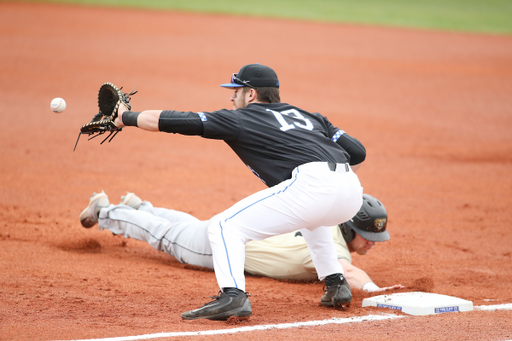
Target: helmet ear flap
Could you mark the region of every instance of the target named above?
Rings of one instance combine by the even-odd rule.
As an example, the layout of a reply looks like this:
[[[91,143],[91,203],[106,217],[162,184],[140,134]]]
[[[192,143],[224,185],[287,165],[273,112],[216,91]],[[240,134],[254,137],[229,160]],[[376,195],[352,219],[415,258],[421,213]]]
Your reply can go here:
[[[355,232],[348,223],[343,223],[338,225],[342,234],[343,237],[347,243],[352,241],[355,237]]]

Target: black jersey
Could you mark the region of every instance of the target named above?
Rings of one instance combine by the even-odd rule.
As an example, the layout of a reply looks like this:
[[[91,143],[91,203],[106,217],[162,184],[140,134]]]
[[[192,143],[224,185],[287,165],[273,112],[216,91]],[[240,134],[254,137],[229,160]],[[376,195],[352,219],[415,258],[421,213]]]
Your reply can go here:
[[[203,122],[203,137],[211,139],[220,139],[225,141],[239,157],[266,185],[270,187],[290,178],[293,169],[302,164],[314,161],[324,161],[340,163],[349,163],[351,157],[350,150],[357,151],[359,160],[365,148],[359,142],[331,124],[327,118],[317,113],[311,113],[285,103],[251,103],[246,108],[234,110],[221,110],[213,112],[203,112],[197,113]],[[343,136],[344,143],[340,145],[338,139]]]

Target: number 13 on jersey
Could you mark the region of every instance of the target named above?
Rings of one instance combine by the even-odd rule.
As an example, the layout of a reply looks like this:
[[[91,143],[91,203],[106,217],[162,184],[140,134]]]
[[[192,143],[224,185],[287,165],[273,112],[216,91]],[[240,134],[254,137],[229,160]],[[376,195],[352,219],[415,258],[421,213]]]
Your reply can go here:
[[[281,124],[280,131],[286,131],[297,127],[311,131],[314,127],[310,120],[306,119],[298,110],[294,109],[287,110],[280,112],[275,111],[270,109],[265,110],[272,112],[277,120]],[[291,118],[294,122],[288,123],[283,116],[284,115]],[[295,121],[295,120],[299,120],[305,123],[303,124]]]

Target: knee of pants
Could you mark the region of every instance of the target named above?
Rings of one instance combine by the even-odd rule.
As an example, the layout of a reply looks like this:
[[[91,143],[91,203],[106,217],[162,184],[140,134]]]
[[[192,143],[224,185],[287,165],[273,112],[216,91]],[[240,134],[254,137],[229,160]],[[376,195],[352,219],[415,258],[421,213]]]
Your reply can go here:
[[[208,236],[210,243],[215,243],[221,240],[224,242],[228,241],[237,243],[240,242],[245,244],[250,240],[237,226],[228,220],[222,219],[212,219],[208,226]]]
[[[207,234],[209,239],[213,238],[219,235],[220,235],[220,231],[219,220],[215,219],[211,219],[208,225],[207,232]]]
[[[224,236],[229,228],[229,224],[227,224],[220,219],[213,219],[209,222],[207,232],[208,230],[208,240],[209,238],[211,244],[211,242],[217,242],[224,239]],[[229,232],[228,235],[232,235],[234,233]]]

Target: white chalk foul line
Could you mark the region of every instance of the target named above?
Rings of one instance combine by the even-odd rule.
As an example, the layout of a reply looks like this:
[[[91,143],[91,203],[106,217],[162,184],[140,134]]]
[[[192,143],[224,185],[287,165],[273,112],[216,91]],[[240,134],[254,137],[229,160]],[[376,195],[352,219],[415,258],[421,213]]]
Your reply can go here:
[[[256,331],[275,329],[284,329],[313,326],[319,326],[331,324],[340,324],[357,322],[385,320],[405,317],[394,315],[386,314],[384,315],[369,315],[357,317],[345,318],[334,318],[326,320],[311,321],[290,323],[265,325],[251,326],[229,329],[210,330],[190,332],[178,332],[160,333],[134,336],[94,339],[74,340],[77,341],[123,341],[146,340],[150,339],[186,336],[208,335],[231,334],[243,332]]]
[[[498,305],[493,305],[475,306],[474,309],[477,310],[483,310],[487,311],[500,310],[512,310],[512,304],[502,304]]]
[[[265,325],[251,326],[229,329],[210,330],[190,332],[176,332],[149,334],[136,336],[119,337],[98,339],[91,339],[73,340],[76,341],[132,341],[174,337],[185,336],[210,335],[229,334],[244,332],[257,331],[275,329],[284,329],[313,326],[319,326],[331,324],[341,324],[357,322],[371,321],[386,320],[407,317],[405,316],[385,314],[383,315],[369,315],[357,317],[345,318],[334,318],[326,320],[311,321],[290,323]],[[497,310],[512,310],[512,304],[502,304],[498,305],[475,306],[474,310],[492,311]]]

